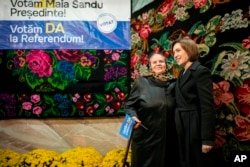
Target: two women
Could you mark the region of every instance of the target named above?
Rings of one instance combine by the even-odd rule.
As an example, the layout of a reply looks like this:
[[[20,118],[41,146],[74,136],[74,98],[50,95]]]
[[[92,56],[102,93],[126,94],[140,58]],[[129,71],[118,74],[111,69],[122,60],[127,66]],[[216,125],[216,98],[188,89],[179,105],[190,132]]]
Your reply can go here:
[[[215,112],[213,100],[212,77],[210,71],[198,61],[199,55],[199,51],[197,45],[193,40],[186,38],[182,38],[173,42],[172,49],[174,58],[178,65],[184,67],[177,81],[167,73],[166,62],[165,58],[160,54],[154,54],[149,58],[149,62],[151,71],[149,75],[138,78],[125,104],[125,112],[131,115],[136,121],[134,133],[131,146],[132,152],[132,167],[164,167],[171,166],[176,167],[179,165],[182,167],[212,167],[214,162],[211,151],[214,144],[215,118]],[[149,129],[143,128],[142,124]],[[180,154],[177,155],[177,149]]]

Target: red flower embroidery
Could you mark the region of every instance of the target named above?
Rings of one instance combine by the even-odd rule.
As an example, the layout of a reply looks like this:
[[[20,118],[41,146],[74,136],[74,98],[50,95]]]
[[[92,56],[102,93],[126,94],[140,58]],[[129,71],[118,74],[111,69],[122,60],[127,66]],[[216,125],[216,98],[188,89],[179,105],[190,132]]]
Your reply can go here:
[[[249,118],[238,115],[235,118],[235,122],[237,126],[234,129],[234,134],[236,138],[240,141],[246,141],[250,140],[250,122]]]

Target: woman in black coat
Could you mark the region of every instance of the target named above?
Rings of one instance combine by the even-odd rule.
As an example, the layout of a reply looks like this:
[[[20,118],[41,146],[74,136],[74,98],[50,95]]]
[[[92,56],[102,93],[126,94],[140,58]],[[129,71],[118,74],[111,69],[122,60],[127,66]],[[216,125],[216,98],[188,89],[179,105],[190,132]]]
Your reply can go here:
[[[213,161],[212,149],[214,144],[215,124],[215,113],[213,97],[212,78],[211,74],[208,68],[202,66],[198,60],[199,54],[198,48],[196,44],[193,40],[187,38],[183,38],[177,40],[173,42],[172,47],[174,58],[178,65],[182,66],[183,68],[178,79],[177,79],[175,91],[176,97],[176,104],[175,119],[177,130],[179,142],[180,154],[180,159],[181,167],[200,167],[213,166],[214,160]]]
[[[129,96],[124,105],[125,113],[130,114],[135,120],[134,130],[131,143],[132,157],[132,167],[166,167],[170,166],[174,163],[177,163],[175,151],[177,151],[175,140],[177,142],[174,121],[174,99],[173,97],[175,80],[172,76],[167,74],[166,58],[160,54],[154,53],[149,59],[151,73],[145,76],[139,77],[132,88]],[[143,124],[147,129],[145,129],[142,125]]]

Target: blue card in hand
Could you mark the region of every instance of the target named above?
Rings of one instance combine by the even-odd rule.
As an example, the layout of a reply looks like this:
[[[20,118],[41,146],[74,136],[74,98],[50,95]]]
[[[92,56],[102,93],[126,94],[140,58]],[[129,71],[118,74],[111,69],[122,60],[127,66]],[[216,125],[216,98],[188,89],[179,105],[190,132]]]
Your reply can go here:
[[[120,128],[119,134],[127,139],[129,139],[131,135],[131,133],[133,129],[135,122],[135,121],[130,115],[126,114],[124,119]]]

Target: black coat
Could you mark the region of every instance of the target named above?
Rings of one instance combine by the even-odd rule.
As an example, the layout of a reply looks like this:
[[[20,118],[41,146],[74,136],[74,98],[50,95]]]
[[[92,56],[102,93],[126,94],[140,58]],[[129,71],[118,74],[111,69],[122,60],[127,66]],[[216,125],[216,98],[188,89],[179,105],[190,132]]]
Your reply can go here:
[[[170,166],[177,161],[173,159],[176,158],[176,154],[173,152],[178,150],[176,147],[177,141],[175,145],[174,143],[177,139],[175,128],[174,119],[174,97],[173,99],[174,87],[175,81],[164,82],[157,80],[152,77],[139,77],[135,83],[128,98],[124,104],[125,112],[133,116],[137,116],[148,129],[147,130],[142,127],[135,129],[132,138],[131,146],[132,152],[132,167],[165,167]]]
[[[197,60],[190,67],[183,76],[178,78],[175,91],[176,97],[176,102],[177,106],[175,114],[175,118],[179,141],[181,160],[182,167],[203,167],[210,162],[214,162],[212,160],[204,163],[203,158],[210,154],[203,154],[201,150],[202,144],[210,145],[214,144],[215,118],[215,113],[213,97],[212,78],[210,71],[205,67],[201,65]]]

